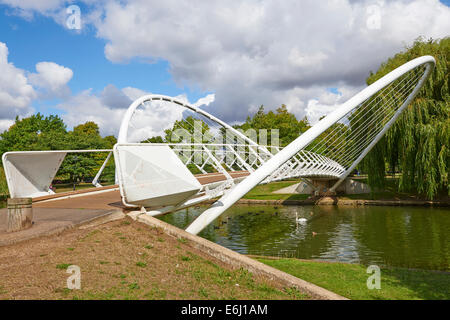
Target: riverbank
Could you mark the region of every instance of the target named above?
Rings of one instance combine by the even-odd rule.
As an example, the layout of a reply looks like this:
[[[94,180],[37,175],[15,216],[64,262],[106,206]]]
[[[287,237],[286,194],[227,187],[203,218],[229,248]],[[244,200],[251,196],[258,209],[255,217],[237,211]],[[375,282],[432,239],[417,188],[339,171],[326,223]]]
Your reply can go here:
[[[380,268],[380,283],[381,289],[375,289],[369,290],[367,287],[367,279],[372,275],[367,272],[367,266],[355,264],[339,263],[312,261],[288,258],[274,258],[254,256],[255,259],[268,265],[349,298],[349,299],[378,300],[409,300],[413,299],[428,300],[446,300],[450,299],[450,272],[421,270],[400,268]]]
[[[7,246],[0,247],[0,299],[258,299],[308,299],[309,297],[292,288],[285,288],[267,278],[254,275],[243,269],[232,269],[225,264],[208,256],[185,241],[176,239],[159,230],[127,218],[89,228],[67,230],[58,235],[48,236]],[[81,271],[81,290],[68,290],[66,283],[69,276],[66,272],[69,265],[78,265]]]
[[[412,206],[435,207],[450,207],[450,202],[446,201],[437,201],[415,200],[368,200],[360,199],[358,200],[348,199],[344,197],[325,197],[323,198],[314,198],[302,200],[282,199],[277,200],[275,199],[266,200],[254,199],[240,199],[236,204],[259,205],[285,205],[287,206],[292,205],[296,206],[309,205],[327,205],[350,206]],[[210,201],[211,203],[215,201]]]
[[[393,186],[388,187],[388,191],[378,192],[367,194],[341,195],[330,197],[313,197],[309,195],[301,194],[282,194],[273,192],[291,186],[299,181],[283,181],[279,182],[275,182],[263,185],[259,185],[254,188],[236,203],[244,204],[265,205],[329,205],[352,206],[413,206],[436,207],[450,207],[450,197],[445,197],[435,200],[430,200],[422,199],[414,195],[406,193],[402,193],[395,191]]]

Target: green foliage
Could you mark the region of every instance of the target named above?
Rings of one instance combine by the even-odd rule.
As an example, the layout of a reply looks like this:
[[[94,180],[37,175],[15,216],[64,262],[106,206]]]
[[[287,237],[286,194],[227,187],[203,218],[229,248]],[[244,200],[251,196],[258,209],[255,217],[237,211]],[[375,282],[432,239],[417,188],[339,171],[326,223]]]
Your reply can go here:
[[[260,106],[258,112],[252,117],[247,118],[244,124],[235,126],[236,129],[240,129],[244,131],[244,133],[250,129],[256,130],[257,137],[260,144],[264,144],[260,139],[260,130],[264,130],[279,129],[279,140],[280,146],[285,146],[294,140],[305,131],[311,127],[306,117],[299,121],[293,114],[288,111],[285,105],[283,105],[275,111],[277,112],[270,111],[266,113],[264,111],[264,106]],[[271,141],[270,133],[268,130],[267,145],[275,144],[275,141]]]
[[[15,123],[7,130],[0,134],[0,154],[10,151],[53,150],[107,149],[111,149],[116,142],[115,137],[109,136],[102,138],[99,132],[99,128],[97,124],[91,121],[79,125],[74,127],[73,131],[67,131],[66,126],[60,117],[52,115],[45,117],[39,113],[26,118],[20,119],[16,117]],[[93,177],[102,164],[106,156],[106,153],[83,153],[79,154],[68,154],[62,164],[57,174],[57,177],[64,180],[69,180],[74,183],[81,181],[89,177]],[[114,175],[114,162],[112,156],[104,171],[103,177],[113,179]],[[1,192],[4,193],[4,179],[0,173],[0,184]]]
[[[9,195],[9,192],[5,175],[3,167],[0,167],[0,197],[2,197],[2,198]]]
[[[66,127],[62,119],[57,116],[52,115],[45,117],[39,113],[38,113],[27,118],[20,119],[16,117],[15,122],[8,130],[0,134],[0,153],[2,154],[7,151],[18,151],[41,150],[50,150],[63,149],[67,146],[64,139],[66,132]]]
[[[190,116],[186,118],[179,121],[175,121],[173,127],[164,131],[165,133],[164,141],[167,142],[176,143],[180,142],[185,143],[194,143],[209,142],[213,137],[209,130],[209,126],[203,121]],[[160,137],[153,137],[152,140],[160,141]]]
[[[152,137],[143,141],[140,142],[144,143],[164,143],[164,139],[160,136],[154,136],[156,137]]]
[[[426,41],[419,39],[410,47],[384,62],[377,72],[369,76],[366,83],[371,84],[397,67],[415,58],[425,55],[433,55],[436,60],[436,66],[430,77],[416,98],[379,143],[367,156],[361,167],[369,173],[369,185],[383,187],[386,167],[391,171],[402,172],[398,186],[400,191],[415,191],[431,199],[435,198],[440,192],[450,193],[448,182],[448,168],[450,161],[449,145],[450,135],[449,129],[450,125],[450,100],[449,79],[450,37],[440,40],[432,40]]]

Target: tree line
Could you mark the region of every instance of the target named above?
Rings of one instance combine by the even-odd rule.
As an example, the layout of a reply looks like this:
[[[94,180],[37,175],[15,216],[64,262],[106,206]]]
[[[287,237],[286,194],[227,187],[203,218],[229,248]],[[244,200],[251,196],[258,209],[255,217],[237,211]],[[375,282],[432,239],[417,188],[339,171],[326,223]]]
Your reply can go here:
[[[0,134],[0,155],[8,151],[58,150],[78,150],[101,149],[111,149],[116,142],[116,138],[112,136],[101,137],[99,127],[95,122],[90,121],[79,125],[68,131],[67,127],[59,116],[55,115],[44,116],[38,113],[29,117],[20,119],[16,117],[14,124],[7,130]],[[58,181],[62,183],[76,183],[91,180],[94,176],[106,157],[107,153],[78,153],[76,154],[68,154],[65,158],[55,178]],[[103,180],[114,180],[114,164],[112,158],[108,163],[102,176]],[[4,173],[2,171],[0,175],[3,176],[0,183],[0,192],[5,193],[6,184],[4,181]]]

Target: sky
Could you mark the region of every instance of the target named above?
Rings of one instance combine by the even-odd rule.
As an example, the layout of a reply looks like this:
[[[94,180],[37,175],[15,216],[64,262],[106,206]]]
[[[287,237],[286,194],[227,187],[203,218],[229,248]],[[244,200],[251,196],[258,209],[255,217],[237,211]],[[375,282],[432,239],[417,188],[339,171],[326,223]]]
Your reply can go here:
[[[150,93],[176,96],[193,103],[205,97],[210,103],[201,107],[229,123],[242,122],[262,105],[268,110],[284,105],[299,118],[308,117],[313,123],[365,87],[365,80],[371,71],[376,71],[382,62],[413,43],[418,37],[439,39],[450,35],[450,0],[326,0],[259,0],[237,1],[168,0],[164,1],[134,0],[86,0],[76,1],[54,0],[0,0],[0,131],[7,129],[17,116],[25,117],[40,111],[44,115],[56,114],[62,117],[69,129],[88,120],[98,122],[102,135],[116,135],[125,110],[139,96]],[[152,121],[158,122],[157,114]]]

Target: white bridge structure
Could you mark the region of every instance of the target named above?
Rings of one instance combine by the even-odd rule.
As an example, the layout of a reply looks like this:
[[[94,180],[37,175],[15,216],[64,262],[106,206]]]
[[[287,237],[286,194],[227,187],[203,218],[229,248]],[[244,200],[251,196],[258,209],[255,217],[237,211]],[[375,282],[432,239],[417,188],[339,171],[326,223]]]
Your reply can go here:
[[[213,199],[217,199],[199,215],[186,229],[190,233],[197,234],[237,201],[258,184],[296,178],[304,180],[319,178],[334,180],[334,184],[329,191],[333,192],[348,176],[389,129],[411,102],[425,83],[435,64],[434,57],[424,56],[407,63],[394,70],[360,92],[317,123],[284,148],[263,145],[195,105],[190,104],[180,99],[161,95],[146,95],[133,102],[128,109],[122,121],[117,143],[112,150],[65,150],[43,151],[14,151],[5,153],[2,158],[11,198],[38,197],[54,193],[49,187],[66,155],[70,153],[81,153],[102,152],[107,156],[93,181],[95,187],[101,187],[98,181],[107,163],[113,154],[116,168],[116,182],[124,205],[154,216],[174,212]],[[178,117],[172,136],[176,141],[169,143],[132,143],[144,140],[149,124],[165,129],[172,124],[174,118]],[[155,122],[154,115],[163,120]]]

